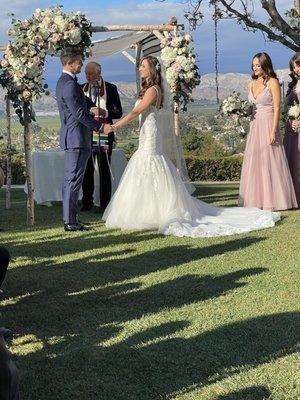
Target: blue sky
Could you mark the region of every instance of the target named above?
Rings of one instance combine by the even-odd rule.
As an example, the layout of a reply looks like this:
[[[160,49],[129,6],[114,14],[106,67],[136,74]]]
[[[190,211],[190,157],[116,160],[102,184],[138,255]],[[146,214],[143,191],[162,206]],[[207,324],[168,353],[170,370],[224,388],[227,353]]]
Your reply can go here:
[[[154,0],[132,0],[128,1],[110,0],[106,1],[75,0],[71,1],[60,1],[66,11],[82,11],[94,25],[121,24],[157,24],[165,22],[173,15],[177,16],[180,23],[184,23],[188,33],[189,28],[184,16],[185,6],[184,2],[169,0],[164,3]],[[265,41],[261,33],[245,32],[235,21],[228,20],[219,22],[219,66],[220,72],[232,72],[249,73],[252,56],[257,52],[264,51],[269,53],[276,69],[287,68],[289,59],[294,53],[282,45]],[[211,20],[211,11],[206,7],[204,23],[196,31],[190,32],[194,38],[194,42],[200,73],[205,74],[214,71],[214,37],[213,24]],[[11,0],[1,4],[0,17],[0,43],[5,44],[8,40],[6,33],[10,23],[10,18],[6,14],[13,12],[18,17],[22,19],[30,16],[37,7],[46,8],[57,3],[51,1],[43,0]],[[133,66],[123,55],[119,55],[100,60],[103,67],[103,72],[106,80],[131,82],[135,80]],[[60,73],[60,66],[57,60],[49,58],[45,75],[46,80],[52,88]],[[276,3],[280,12],[292,6],[293,0],[277,0]],[[260,17],[265,18],[264,12],[258,7],[256,12]],[[93,39],[104,38],[104,34],[97,34]],[[115,36],[119,33],[110,33],[109,36]],[[261,3],[257,0],[254,4]]]

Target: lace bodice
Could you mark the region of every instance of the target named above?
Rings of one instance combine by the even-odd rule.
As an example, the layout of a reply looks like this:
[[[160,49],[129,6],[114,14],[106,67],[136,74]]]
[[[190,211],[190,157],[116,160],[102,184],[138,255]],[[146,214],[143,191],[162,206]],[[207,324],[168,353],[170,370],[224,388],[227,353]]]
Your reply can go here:
[[[162,136],[159,131],[159,110],[154,106],[152,105],[142,113],[139,117],[139,126],[140,130],[139,137],[139,144],[138,151],[146,152],[149,154],[163,154],[163,145]],[[137,100],[136,105],[141,101],[142,100]]]

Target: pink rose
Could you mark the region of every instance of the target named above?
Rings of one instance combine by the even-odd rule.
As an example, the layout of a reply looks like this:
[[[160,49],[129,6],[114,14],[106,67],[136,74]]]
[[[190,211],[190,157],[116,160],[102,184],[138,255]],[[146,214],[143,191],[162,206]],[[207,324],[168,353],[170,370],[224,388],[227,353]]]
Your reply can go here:
[[[51,24],[51,19],[49,17],[45,17],[42,21],[41,25],[46,28],[48,28]]]
[[[56,24],[52,24],[50,28],[50,31],[53,33],[57,32],[58,28]]]
[[[23,29],[24,27],[24,29],[28,28],[29,24],[28,20],[24,19],[26,20],[22,21],[21,25]]]
[[[31,92],[27,91],[29,90],[24,90],[22,93],[22,98],[26,101],[28,101],[31,97]]]
[[[172,69],[178,72],[180,72],[182,70],[182,66],[177,62],[175,62],[174,64],[173,62]]]
[[[35,40],[37,41],[35,42],[39,44],[44,42],[43,38],[41,36],[37,35],[36,34]]]
[[[62,36],[60,35],[62,34],[54,33],[51,38],[51,42],[55,44],[59,42]]]
[[[41,61],[39,57],[37,56],[36,55],[33,59],[33,62],[38,65],[39,65]]]
[[[9,62],[8,64],[7,59],[6,61],[5,59],[1,61],[1,64],[2,68],[5,68],[9,66]]]
[[[64,39],[68,39],[70,36],[70,31],[65,31],[64,34]]]

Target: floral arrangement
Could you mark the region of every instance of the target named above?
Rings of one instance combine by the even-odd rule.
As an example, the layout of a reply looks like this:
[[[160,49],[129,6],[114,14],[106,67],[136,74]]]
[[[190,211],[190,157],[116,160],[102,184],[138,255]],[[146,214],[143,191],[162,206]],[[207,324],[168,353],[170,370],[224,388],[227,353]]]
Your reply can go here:
[[[195,62],[196,56],[192,53],[193,49],[191,45],[192,39],[190,35],[184,35],[166,38],[161,39],[161,58],[166,70],[166,79],[170,87],[170,89],[174,102],[179,104],[183,111],[187,110],[186,106],[189,101],[194,101],[191,97],[192,91],[200,82],[200,76],[198,72],[198,68]]]
[[[91,25],[84,15],[78,13],[64,13],[61,5],[43,10],[37,8],[31,18],[22,21],[15,19],[13,14],[12,25],[7,34],[16,38],[10,41],[5,51],[3,60],[0,63],[0,82],[7,90],[10,99],[22,124],[31,122],[35,118],[31,105],[32,100],[40,97],[42,93],[47,92],[47,85],[43,85],[43,73],[46,54],[52,55],[59,54],[64,48],[74,46],[78,49],[82,50],[84,56],[89,56],[91,44]]]
[[[241,98],[240,93],[234,92],[225,99],[224,100],[221,105],[221,113],[226,116],[232,116],[230,115],[241,117],[247,117],[249,114],[249,103]]]
[[[294,120],[299,121],[300,121],[300,104],[298,104],[295,102],[294,101],[294,105],[289,108],[288,111],[288,119],[292,121]],[[294,132],[297,133],[300,131],[297,129],[293,129]]]
[[[232,116],[235,120],[235,125],[236,125],[235,129],[239,136],[243,138],[246,136],[246,131],[242,124],[242,120],[245,120],[249,115],[249,109],[250,105],[247,101],[242,99],[240,93],[234,92],[222,101],[220,109],[222,116]]]

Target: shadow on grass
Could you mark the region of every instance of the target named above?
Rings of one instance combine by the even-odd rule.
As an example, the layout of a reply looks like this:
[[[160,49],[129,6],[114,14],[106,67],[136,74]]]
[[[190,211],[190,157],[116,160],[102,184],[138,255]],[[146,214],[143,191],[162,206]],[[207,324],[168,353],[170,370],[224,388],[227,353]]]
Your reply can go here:
[[[214,399],[215,400],[266,400],[270,399],[271,393],[268,389],[263,386],[254,386],[238,391],[236,391],[226,395],[222,395]]]
[[[126,338],[117,344],[106,345],[101,343],[102,339],[116,332],[117,328],[110,329],[106,327],[95,330],[93,335],[74,333],[67,335],[59,329],[56,334],[63,337],[60,342],[49,345],[49,338],[39,336],[44,344],[43,348],[29,354],[21,356],[19,360],[21,367],[26,368],[26,378],[29,382],[24,389],[24,398],[35,400],[41,398],[49,400],[54,398],[98,400],[100,398],[106,400],[133,399],[153,400],[170,398],[176,392],[185,392],[214,383],[245,370],[253,368],[297,351],[296,323],[299,323],[299,313],[282,313],[247,320],[222,326],[213,330],[206,331],[196,336],[187,338],[183,337],[184,329],[189,325],[188,321],[176,321],[150,328]],[[252,388],[218,399],[263,399],[264,391]],[[86,332],[91,328],[87,322]],[[34,380],[34,385],[28,384]]]
[[[79,238],[73,236],[62,242],[58,239],[50,242],[18,244],[9,247],[12,257],[25,256],[36,254],[33,258],[33,265],[20,268],[15,268],[8,271],[7,283],[10,287],[9,291],[15,295],[22,294],[27,284],[30,291],[34,292],[41,289],[48,290],[54,289],[60,291],[60,286],[65,291],[78,291],[92,287],[97,287],[143,276],[153,272],[162,271],[192,262],[196,262],[200,264],[203,259],[241,250],[265,240],[263,237],[247,237],[229,240],[223,243],[219,243],[208,246],[195,248],[185,245],[164,247],[160,249],[146,251],[138,254],[135,249],[125,247],[131,240],[135,243],[141,240],[151,239],[156,235],[148,234],[138,235],[134,234],[121,236],[103,238],[95,250],[95,241],[85,237],[78,244]],[[71,254],[75,259],[69,260],[59,263],[53,257]],[[113,245],[120,242],[125,244],[123,249],[113,251]],[[49,254],[47,261],[41,261],[39,255],[45,258]],[[45,278],[36,280],[36,273]],[[85,253],[92,250],[94,254],[86,256]],[[73,256],[80,252],[79,257]],[[114,257],[119,257],[116,259],[108,260]]]
[[[19,336],[14,346],[18,354],[19,369],[23,371],[22,384],[23,398],[33,400],[73,399],[106,400],[152,400],[165,399],[178,391],[189,391],[193,387],[206,385],[240,371],[246,366],[250,368],[293,352],[296,341],[296,313],[277,314],[225,325],[210,331],[197,326],[197,336],[185,337],[184,330],[189,327],[189,320],[179,320],[161,324],[158,312],[164,312],[167,316],[168,310],[226,295],[230,291],[239,289],[248,284],[248,277],[267,272],[265,268],[246,268],[219,276],[186,274],[184,264],[194,262],[201,264],[202,259],[242,249],[260,242],[265,238],[245,237],[203,247],[171,246],[138,254],[129,249],[123,258],[118,251],[109,250],[112,238],[105,242],[108,253],[101,253],[57,264],[51,258],[49,262],[10,270],[7,285],[9,291],[14,293],[15,299],[2,306],[3,324],[10,325]],[[183,275],[163,282],[150,280],[151,286],[143,285],[143,275],[181,266]],[[42,249],[42,254],[47,248],[52,257],[58,254],[59,239],[51,247],[38,244],[11,246],[16,256]],[[150,316],[152,326],[138,332],[135,331],[136,319],[144,320],[146,316]],[[69,237],[67,246],[71,253],[77,251],[79,238]],[[94,246],[87,238],[80,249],[83,253]],[[129,333],[124,326],[126,321],[131,321]],[[102,257],[119,257],[111,260]],[[136,282],[125,281],[138,278]]]

